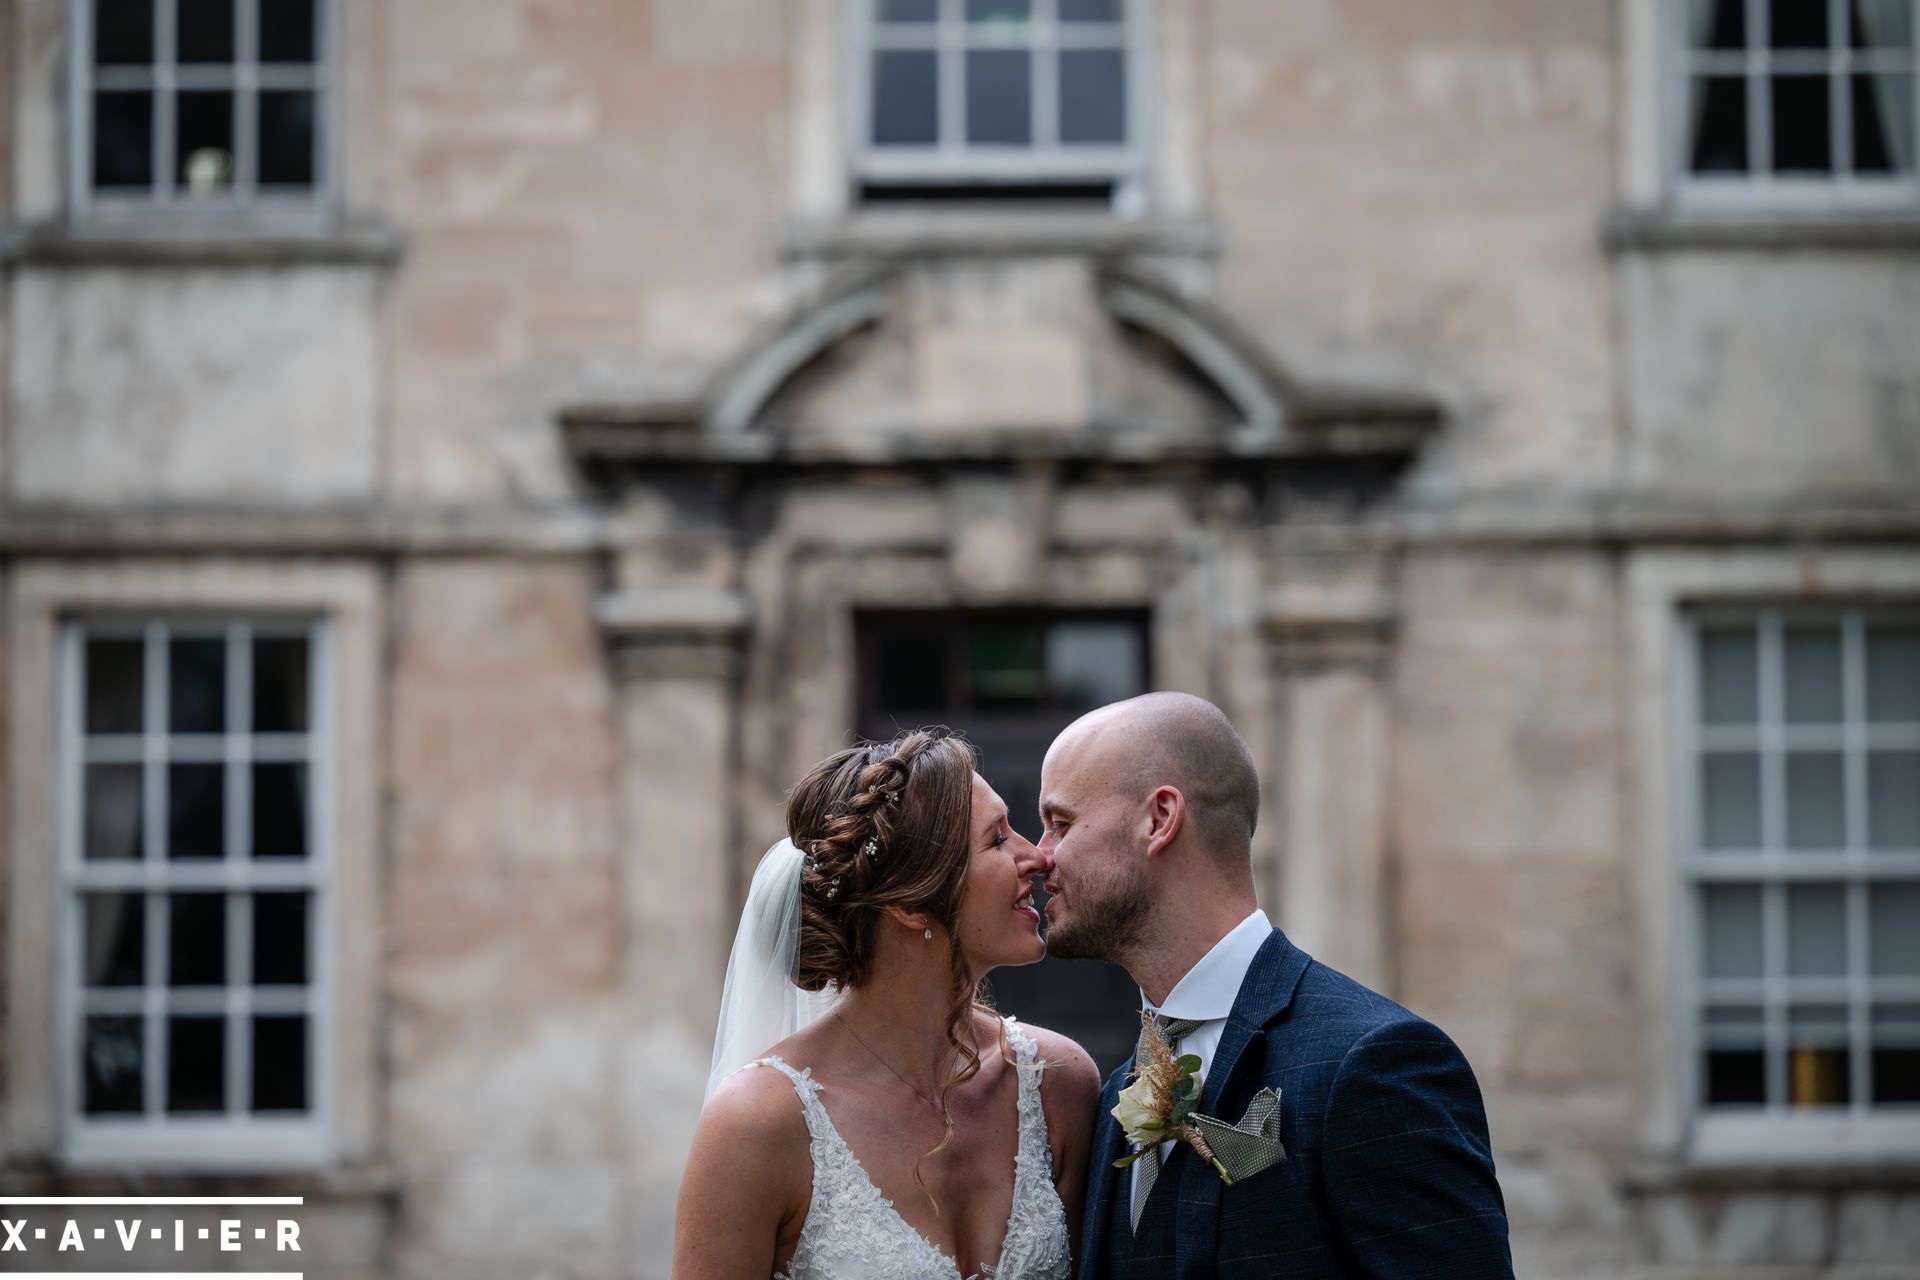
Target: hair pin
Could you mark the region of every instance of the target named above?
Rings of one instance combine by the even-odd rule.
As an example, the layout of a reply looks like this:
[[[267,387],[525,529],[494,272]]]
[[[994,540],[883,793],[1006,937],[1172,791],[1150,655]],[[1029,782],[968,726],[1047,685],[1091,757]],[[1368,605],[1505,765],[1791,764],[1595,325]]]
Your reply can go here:
[[[869,838],[862,851],[868,859],[875,862],[879,861],[879,844],[877,836]]]

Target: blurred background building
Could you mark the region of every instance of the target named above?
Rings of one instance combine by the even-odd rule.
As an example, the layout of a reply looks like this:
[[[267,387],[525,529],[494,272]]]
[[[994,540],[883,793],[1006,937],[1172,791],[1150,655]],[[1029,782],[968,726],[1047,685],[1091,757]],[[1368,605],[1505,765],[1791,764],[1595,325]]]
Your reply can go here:
[[[11,1194],[300,1193],[312,1276],[660,1277],[743,878],[781,826],[783,788],[850,737],[930,721],[965,727],[1030,835],[1039,753],[1079,709],[1153,687],[1219,701],[1258,753],[1267,792],[1256,852],[1263,902],[1301,945],[1452,1031],[1485,1088],[1523,1276],[1920,1276],[1920,2],[1857,0],[13,0],[1,6],[3,768],[0,1188]],[[1000,978],[1003,1005],[1081,1036],[1109,1068],[1130,1041],[1132,988],[1102,966],[1051,962]]]

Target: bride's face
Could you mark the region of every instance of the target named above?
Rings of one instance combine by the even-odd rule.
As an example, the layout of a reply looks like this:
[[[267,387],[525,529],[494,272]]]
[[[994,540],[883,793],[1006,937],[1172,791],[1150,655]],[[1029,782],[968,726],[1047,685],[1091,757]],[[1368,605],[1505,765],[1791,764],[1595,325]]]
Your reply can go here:
[[[957,924],[962,950],[976,976],[1000,965],[1023,965],[1038,961],[1044,954],[1039,915],[1032,907],[1033,876],[1044,872],[1044,861],[1034,846],[1010,827],[1005,803],[977,773],[972,782],[972,851]]]

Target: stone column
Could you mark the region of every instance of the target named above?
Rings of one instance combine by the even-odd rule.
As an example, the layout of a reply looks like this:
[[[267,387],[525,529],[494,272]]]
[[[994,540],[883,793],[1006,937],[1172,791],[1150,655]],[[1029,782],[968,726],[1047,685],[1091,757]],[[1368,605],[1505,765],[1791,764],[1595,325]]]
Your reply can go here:
[[[1393,621],[1391,605],[1375,593],[1290,592],[1284,589],[1270,597],[1266,620],[1269,660],[1280,703],[1280,805],[1282,852],[1274,894],[1281,926],[1293,940],[1318,959],[1376,989],[1391,993],[1393,969],[1388,859],[1391,747],[1387,673]]]
[[[621,1115],[632,1180],[630,1254],[665,1274],[678,1183],[704,1091],[727,953],[738,914],[733,800],[738,790],[735,740],[740,652],[749,614],[743,598],[732,591],[707,588],[636,589],[602,598],[598,618],[611,654],[618,695],[626,925],[623,1021],[627,1029],[620,1058]]]

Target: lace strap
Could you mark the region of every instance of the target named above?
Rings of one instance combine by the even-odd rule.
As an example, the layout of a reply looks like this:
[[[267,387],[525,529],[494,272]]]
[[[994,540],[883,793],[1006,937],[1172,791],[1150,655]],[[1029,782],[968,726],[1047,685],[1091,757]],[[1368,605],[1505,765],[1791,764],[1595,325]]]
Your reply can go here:
[[[1047,1152],[1046,1159],[1050,1165],[1050,1150],[1041,1090],[1048,1064],[1039,1060],[1037,1044],[1011,1016],[1004,1019],[1008,1041],[1013,1047],[1018,1069],[1018,1091],[1019,1141],[1022,1152]]]
[[[743,1067],[772,1066],[790,1079],[801,1102],[804,1117],[811,1137],[817,1141],[835,1133],[819,1096],[820,1085],[811,1078],[811,1068],[797,1070],[776,1055],[749,1062]]]

